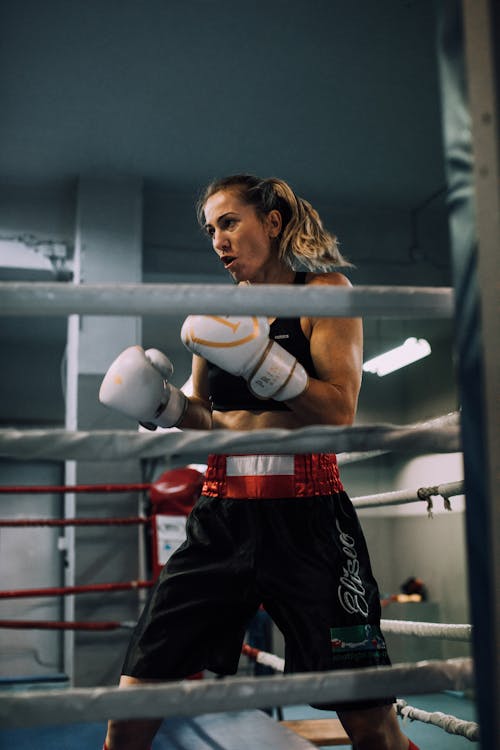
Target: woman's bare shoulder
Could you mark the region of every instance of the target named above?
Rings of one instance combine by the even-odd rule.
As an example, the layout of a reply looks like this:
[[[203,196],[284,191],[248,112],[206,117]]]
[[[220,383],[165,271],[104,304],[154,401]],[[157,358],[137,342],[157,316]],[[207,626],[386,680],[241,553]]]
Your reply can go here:
[[[343,274],[339,272],[313,273],[311,272],[306,275],[306,284],[312,284],[335,285],[339,286],[352,287],[350,280]]]

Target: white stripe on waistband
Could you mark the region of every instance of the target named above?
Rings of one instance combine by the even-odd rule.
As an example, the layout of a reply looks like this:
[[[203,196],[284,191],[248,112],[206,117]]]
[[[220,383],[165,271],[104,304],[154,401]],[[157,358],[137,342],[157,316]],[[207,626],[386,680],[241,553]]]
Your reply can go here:
[[[294,455],[283,454],[281,455],[259,455],[237,456],[227,456],[226,461],[226,476],[255,476],[278,475],[294,475]]]

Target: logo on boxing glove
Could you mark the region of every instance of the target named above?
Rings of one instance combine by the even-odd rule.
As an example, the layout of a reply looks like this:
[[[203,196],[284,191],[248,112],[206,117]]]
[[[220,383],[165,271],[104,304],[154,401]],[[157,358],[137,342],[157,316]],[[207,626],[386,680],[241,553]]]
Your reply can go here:
[[[219,316],[214,316],[210,315],[205,317],[216,322],[227,328],[228,330],[221,329],[217,331],[218,340],[203,338],[195,332],[193,321],[196,318],[188,319],[187,325],[183,332],[183,337],[186,343],[190,342],[194,344],[216,348],[224,348],[241,346],[255,339],[259,336],[259,323],[257,317],[246,318],[235,321]],[[238,339],[234,337],[243,324],[243,334]],[[250,325],[252,330],[247,332]],[[233,338],[229,338],[232,334]]]

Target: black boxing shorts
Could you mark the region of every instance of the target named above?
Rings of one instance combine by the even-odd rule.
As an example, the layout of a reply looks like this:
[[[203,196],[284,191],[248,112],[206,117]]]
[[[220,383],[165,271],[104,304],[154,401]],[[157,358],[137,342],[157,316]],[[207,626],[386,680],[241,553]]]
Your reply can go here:
[[[181,679],[204,670],[223,675],[236,673],[247,625],[261,603],[285,637],[285,672],[302,672],[390,665],[380,625],[380,596],[371,568],[364,537],[353,506],[340,483],[335,457],[328,453],[303,456],[210,456],[204,491],[187,520],[187,537],[162,570],[131,639],[122,673],[142,679]],[[393,703],[394,697],[385,699],[317,706],[321,708],[349,710]]]

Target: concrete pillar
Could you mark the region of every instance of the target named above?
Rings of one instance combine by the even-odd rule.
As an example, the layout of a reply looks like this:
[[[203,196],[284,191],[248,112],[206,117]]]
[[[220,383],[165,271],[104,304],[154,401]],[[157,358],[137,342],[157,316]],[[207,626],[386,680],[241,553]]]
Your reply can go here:
[[[136,283],[142,281],[142,185],[140,180],[130,178],[111,180],[81,179],[78,185],[75,234],[75,283]],[[141,319],[137,317],[82,316],[71,315],[68,324],[66,427],[71,430],[133,429],[131,421],[101,406],[98,401],[98,391],[103,374],[116,355],[126,347],[141,342]],[[138,554],[139,530],[134,526],[122,526],[68,528],[65,539],[67,547],[66,584],[109,583],[139,579]],[[114,684],[118,678],[129,634],[124,630],[90,633],[84,631],[70,632],[65,635],[65,668],[74,685]],[[111,592],[79,595],[66,599],[66,619],[82,621],[135,620],[139,611],[137,593]],[[66,497],[66,516],[97,517],[137,515],[139,499],[137,493],[123,494],[75,494]],[[141,466],[139,460],[124,463],[78,461],[66,463],[66,483],[141,482]]]

